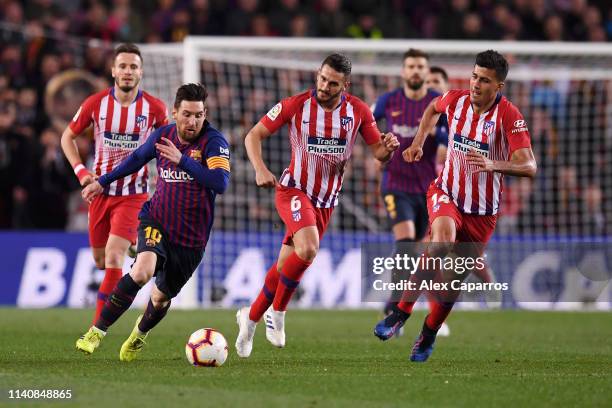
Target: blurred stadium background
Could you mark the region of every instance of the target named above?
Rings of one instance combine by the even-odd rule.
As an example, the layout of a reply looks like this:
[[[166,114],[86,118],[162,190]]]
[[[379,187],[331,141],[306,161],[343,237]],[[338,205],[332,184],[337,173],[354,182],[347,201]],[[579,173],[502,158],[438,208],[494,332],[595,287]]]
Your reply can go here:
[[[492,47],[504,53],[512,64],[505,93],[526,116],[539,169],[535,180],[506,178],[501,214],[487,258],[498,280],[513,282],[521,293],[503,293],[503,307],[610,308],[610,236],[612,229],[612,63],[612,13],[608,2],[576,0],[535,1],[433,0],[417,8],[404,1],[278,0],[110,1],[34,0],[26,2],[0,1],[0,249],[4,282],[0,290],[0,304],[24,307],[87,306],[93,304],[102,272],[95,269],[87,244],[87,210],[74,175],[61,150],[58,138],[86,95],[112,84],[108,59],[116,42],[133,41],[141,44],[144,60],[143,88],[171,104],[175,90],[184,81],[203,81],[209,88],[209,120],[224,132],[232,147],[232,177],[230,189],[218,200],[215,226],[203,265],[175,303],[184,307],[220,305],[226,307],[251,300],[258,292],[266,269],[276,255],[283,232],[270,191],[258,189],[241,140],[250,127],[280,99],[312,86],[319,61],[332,50],[350,54],[354,64],[351,92],[371,104],[382,93],[400,85],[401,56],[408,47],[420,48],[431,54],[431,63],[448,69],[452,87],[466,87],[475,53]],[[362,301],[359,249],[362,242],[392,242],[378,191],[378,170],[364,145],[356,145],[343,194],[317,260],[305,276],[298,302],[302,307],[353,307],[376,306]],[[285,129],[263,145],[272,171],[279,175],[291,158]],[[77,139],[84,162],[92,159],[92,141],[85,137]],[[585,243],[594,244],[592,252],[574,248]],[[140,291],[138,305],[145,301],[147,291]],[[486,306],[481,298],[471,305]]]

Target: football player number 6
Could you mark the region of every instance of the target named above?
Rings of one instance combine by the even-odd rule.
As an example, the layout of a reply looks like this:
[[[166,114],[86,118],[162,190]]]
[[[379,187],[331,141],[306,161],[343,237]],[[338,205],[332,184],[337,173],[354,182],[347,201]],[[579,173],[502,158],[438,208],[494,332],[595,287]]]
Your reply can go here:
[[[301,208],[301,203],[299,200],[298,196],[294,196],[291,198],[290,207],[292,212],[299,211]]]
[[[448,204],[450,203],[450,199],[447,195],[443,194],[438,197],[438,195],[437,193],[432,196],[433,207],[434,206],[435,206],[439,203],[444,203]]]

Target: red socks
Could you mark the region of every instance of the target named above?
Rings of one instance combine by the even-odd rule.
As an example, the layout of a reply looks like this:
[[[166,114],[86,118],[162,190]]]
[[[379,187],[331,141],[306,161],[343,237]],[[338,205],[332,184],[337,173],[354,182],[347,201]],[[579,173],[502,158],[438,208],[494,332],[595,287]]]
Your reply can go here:
[[[272,303],[275,295],[279,279],[279,275],[276,262],[275,262],[268,271],[266,275],[264,285],[256,299],[251,305],[249,315],[249,319],[253,321],[258,322]]]
[[[445,302],[443,303],[435,303],[430,313],[426,318],[425,322],[428,327],[436,332],[444,322],[448,315],[451,311],[454,304],[453,302]]]
[[[273,301],[273,308],[277,311],[285,311],[290,300],[297,287],[302,276],[305,271],[312,263],[303,260],[294,252],[289,255],[284,264],[282,270],[282,274],[280,274],[278,286]]]
[[[120,268],[106,268],[104,278],[100,285],[97,298],[96,305],[96,309],[92,324],[95,324],[100,316],[101,311],[109,295],[113,290],[118,282],[123,276],[122,269]]]

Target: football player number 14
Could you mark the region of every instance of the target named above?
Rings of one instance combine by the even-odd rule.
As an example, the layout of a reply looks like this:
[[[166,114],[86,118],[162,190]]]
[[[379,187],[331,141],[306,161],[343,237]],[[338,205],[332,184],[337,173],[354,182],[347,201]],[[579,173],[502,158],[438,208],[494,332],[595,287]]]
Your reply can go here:
[[[438,193],[433,194],[432,199],[433,206],[435,206],[440,203],[450,204],[450,198],[445,194],[443,194],[439,196]]]

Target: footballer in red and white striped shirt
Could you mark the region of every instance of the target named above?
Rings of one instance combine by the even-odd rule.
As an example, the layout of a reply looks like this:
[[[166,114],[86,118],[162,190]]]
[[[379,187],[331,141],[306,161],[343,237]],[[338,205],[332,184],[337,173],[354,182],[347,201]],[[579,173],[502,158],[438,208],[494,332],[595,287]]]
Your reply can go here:
[[[256,171],[256,184],[261,187],[276,187],[276,208],[286,227],[286,233],[277,262],[273,264],[266,276],[263,288],[250,308],[244,308],[238,311],[239,334],[236,343],[237,354],[241,357],[248,357],[251,352],[255,326],[266,311],[266,336],[273,345],[281,348],[285,346],[284,315],[288,304],[304,272],[313,261],[318,251],[320,241],[325,231],[333,209],[337,204],[345,170],[359,131],[376,158],[386,162],[400,145],[397,139],[392,133],[381,136],[369,107],[358,98],[345,92],[350,82],[351,62],[345,55],[332,54],[324,60],[317,74],[316,88],[283,100],[277,104],[250,130],[245,139],[248,156]],[[290,165],[283,173],[279,183],[262,160],[261,142],[286,124],[289,129],[292,154]]]
[[[82,186],[90,184],[94,178],[109,173],[137,148],[145,142],[154,129],[167,124],[167,109],[162,101],[141,90],[139,86],[143,71],[143,61],[139,48],[132,44],[121,44],[116,48],[113,56],[112,73],[115,83],[113,87],[92,95],[85,100],[62,135],[61,145]],[[105,188],[104,193],[96,198],[89,206],[89,236],[96,267],[105,270],[105,276],[99,288],[96,313],[93,320],[95,322],[108,295],[121,277],[125,254],[131,243],[135,243],[137,235],[138,213],[144,202],[148,199],[147,188],[147,168],[143,167],[136,172],[114,182]],[[86,131],[92,125],[95,144],[93,172],[86,169],[82,162],[75,143],[75,138]]]
[[[534,177],[538,168],[531,148],[529,132],[525,120],[517,108],[501,94],[508,71],[508,63],[502,55],[491,49],[477,54],[471,78],[469,91],[453,90],[433,100],[425,111],[414,141],[402,154],[407,162],[419,161],[423,154],[423,142],[437,122],[440,115],[446,113],[449,125],[449,142],[444,170],[431,185],[428,192],[428,209],[431,231],[431,242],[424,255],[424,259],[446,257],[451,250],[464,259],[473,257],[474,265],[479,265],[484,249],[494,230],[501,196],[503,175]],[[421,333],[412,350],[411,361],[424,362],[431,356],[437,332],[451,310],[461,291],[454,289],[445,289],[435,293],[440,300],[426,318]],[[389,339],[401,328],[409,316],[425,279],[433,281],[442,277],[434,267],[424,267],[410,277],[416,290],[406,290],[395,311],[377,324],[374,330],[375,335],[383,340]],[[447,286],[454,280],[462,281],[470,274],[457,272],[448,278]],[[456,246],[454,242],[466,242],[470,245]]]

